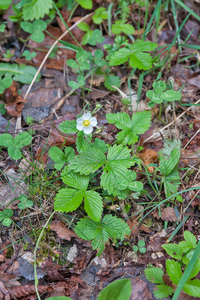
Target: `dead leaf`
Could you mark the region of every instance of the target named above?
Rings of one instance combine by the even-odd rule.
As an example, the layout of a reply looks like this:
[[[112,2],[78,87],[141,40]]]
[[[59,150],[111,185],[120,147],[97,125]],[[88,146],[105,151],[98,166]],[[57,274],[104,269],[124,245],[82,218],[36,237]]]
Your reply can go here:
[[[71,239],[71,237],[77,237],[77,234],[72,231],[65,226],[61,221],[58,220],[56,221],[51,222],[50,227],[50,229],[56,232],[59,238],[64,239],[70,241]]]
[[[59,124],[66,120],[70,120],[68,121],[75,119],[75,115],[74,114],[66,113],[66,115],[54,121],[55,128],[54,126],[52,127],[51,134],[48,140],[48,144],[52,146],[55,145],[63,144],[65,141],[65,146],[69,146],[75,144],[76,140],[76,135],[72,134],[70,136],[67,134],[62,134],[60,133]]]
[[[162,210],[161,211],[161,219],[169,222],[175,222],[177,219],[174,209],[171,207],[167,207]],[[160,218],[159,215],[159,211],[155,210],[152,213],[153,216],[159,219]]]
[[[138,156],[144,163],[150,173],[153,173],[154,169],[154,167],[152,166],[148,167],[149,163],[150,164],[156,163],[158,159],[158,155],[157,154],[154,150],[149,149],[148,148],[145,152],[141,153],[138,154]]]
[[[151,233],[151,230],[147,227],[143,225],[140,226],[140,223],[138,222],[137,221],[138,216],[134,216],[132,217],[129,219],[128,219],[127,223],[129,227],[131,230],[131,232],[130,237],[131,237],[136,234],[138,233],[136,232],[140,231],[138,230],[143,231],[147,233]]]
[[[132,294],[131,292],[130,300],[153,300],[153,298],[150,292],[147,287],[147,283],[146,283],[141,279],[137,278],[131,279],[133,278],[130,278],[132,289]]]
[[[9,290],[10,298],[11,299],[21,298],[24,297],[34,294],[36,294],[35,285],[24,285],[22,286],[18,286],[13,288]],[[53,290],[53,288],[48,286],[46,286],[38,285],[38,291],[40,294],[49,292]]]

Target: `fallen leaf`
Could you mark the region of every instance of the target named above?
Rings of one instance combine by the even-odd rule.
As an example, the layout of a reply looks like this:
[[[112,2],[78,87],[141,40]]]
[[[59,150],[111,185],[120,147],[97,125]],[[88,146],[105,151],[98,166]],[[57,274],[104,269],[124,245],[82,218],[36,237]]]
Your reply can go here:
[[[146,283],[141,279],[137,278],[131,279],[133,278],[130,278],[132,289],[132,294],[131,292],[130,300],[153,300],[153,298],[150,292],[147,287],[147,283]]]
[[[150,173],[153,173],[154,169],[154,167],[152,166],[148,167],[149,163],[150,164],[156,163],[158,159],[158,155],[157,154],[154,150],[149,149],[148,148],[145,152],[141,153],[138,154],[138,156],[144,163]]]
[[[58,220],[56,221],[51,222],[50,227],[50,229],[56,232],[59,238],[64,239],[70,241],[71,239],[71,237],[77,237],[77,234],[72,231],[65,226],[61,221]]]
[[[161,219],[169,222],[175,222],[177,219],[174,209],[171,207],[168,207],[164,208],[161,212]],[[159,211],[155,210],[152,213],[153,216],[159,219],[160,218],[159,215]]]
[[[143,231],[147,233],[151,233],[151,230],[147,227],[143,225],[142,225],[138,222],[137,221],[138,216],[134,216],[132,217],[129,219],[128,219],[127,223],[129,227],[131,230],[131,232],[130,237],[131,237],[136,234],[137,234],[138,230]]]

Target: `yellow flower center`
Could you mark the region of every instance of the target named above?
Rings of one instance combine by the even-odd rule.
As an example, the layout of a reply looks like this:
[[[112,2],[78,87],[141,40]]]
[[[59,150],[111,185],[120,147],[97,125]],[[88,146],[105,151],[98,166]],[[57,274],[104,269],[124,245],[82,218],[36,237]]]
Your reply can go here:
[[[84,120],[83,123],[84,128],[85,127],[89,127],[91,123],[89,120]]]

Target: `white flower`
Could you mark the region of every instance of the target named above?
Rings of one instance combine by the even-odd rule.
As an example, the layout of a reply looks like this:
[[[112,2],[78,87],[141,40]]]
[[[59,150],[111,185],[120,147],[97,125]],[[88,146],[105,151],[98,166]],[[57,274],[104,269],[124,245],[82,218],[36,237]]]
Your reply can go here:
[[[95,117],[91,117],[91,113],[84,113],[83,116],[77,119],[77,123],[76,128],[81,131],[83,130],[85,134],[89,134],[93,131],[93,127],[97,125],[97,119]]]

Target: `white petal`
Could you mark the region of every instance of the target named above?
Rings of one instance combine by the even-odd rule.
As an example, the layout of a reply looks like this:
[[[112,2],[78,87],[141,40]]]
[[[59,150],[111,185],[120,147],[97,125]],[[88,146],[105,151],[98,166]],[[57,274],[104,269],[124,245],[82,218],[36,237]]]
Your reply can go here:
[[[82,117],[83,120],[87,120],[91,118],[91,113],[89,111],[88,113],[84,113]]]
[[[77,122],[76,127],[79,131],[82,131],[84,128],[82,124],[78,124]]]
[[[92,126],[96,126],[97,124],[97,119],[94,117],[90,118],[89,122],[90,121]]]
[[[91,126],[87,126],[89,127],[84,127],[83,131],[84,131],[85,134],[89,134],[93,131],[93,127]]]
[[[78,121],[76,122],[80,124],[81,123],[84,121],[82,117],[80,118],[79,118],[75,121]]]

